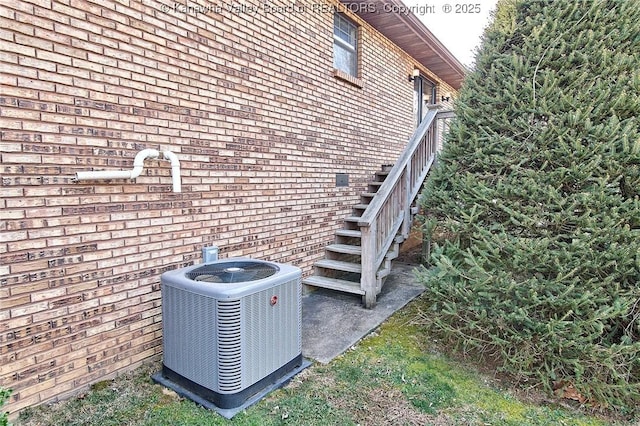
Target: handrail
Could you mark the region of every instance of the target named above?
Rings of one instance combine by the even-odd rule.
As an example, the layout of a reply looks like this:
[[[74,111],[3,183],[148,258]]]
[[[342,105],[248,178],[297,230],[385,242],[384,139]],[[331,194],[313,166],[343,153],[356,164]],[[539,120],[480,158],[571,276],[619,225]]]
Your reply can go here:
[[[410,140],[401,156],[391,170],[357,223],[361,230],[362,261],[361,289],[365,291],[364,302],[366,307],[373,307],[379,288],[377,273],[397,235],[400,230],[404,238],[408,237],[411,224],[411,205],[417,195],[436,156],[438,137],[436,127],[439,105],[430,105],[428,112]]]
[[[414,154],[422,139],[425,135],[427,131],[433,123],[438,112],[439,105],[428,105],[429,111],[417,129],[407,145],[399,160],[396,162],[387,176],[358,222],[358,226],[370,226],[375,219],[381,206],[388,198],[391,191],[396,184],[401,174],[406,168],[408,162]]]

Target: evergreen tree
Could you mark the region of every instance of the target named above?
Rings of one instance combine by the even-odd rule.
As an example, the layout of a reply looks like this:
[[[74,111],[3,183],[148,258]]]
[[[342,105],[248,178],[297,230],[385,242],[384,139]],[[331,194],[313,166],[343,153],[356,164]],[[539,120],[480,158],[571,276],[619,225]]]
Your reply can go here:
[[[425,283],[432,325],[462,346],[500,357],[503,369],[516,377],[537,383],[550,391],[576,390],[581,399],[609,408],[634,411],[640,403],[640,120],[640,0],[547,1],[501,0],[476,56],[476,67],[467,77],[455,105],[455,116],[438,164],[426,184],[420,201],[433,243],[432,268],[419,274]]]

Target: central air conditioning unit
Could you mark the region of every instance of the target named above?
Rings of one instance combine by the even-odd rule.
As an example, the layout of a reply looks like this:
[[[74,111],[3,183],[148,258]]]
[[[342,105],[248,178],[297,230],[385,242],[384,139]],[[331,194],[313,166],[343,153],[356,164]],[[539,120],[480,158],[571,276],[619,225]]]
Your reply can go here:
[[[246,406],[251,398],[304,368],[302,354],[301,333],[301,270],[294,266],[250,259],[231,258],[163,273],[161,277],[163,336],[163,370],[153,379],[206,406],[210,401],[216,410],[226,417],[233,417],[223,410]]]

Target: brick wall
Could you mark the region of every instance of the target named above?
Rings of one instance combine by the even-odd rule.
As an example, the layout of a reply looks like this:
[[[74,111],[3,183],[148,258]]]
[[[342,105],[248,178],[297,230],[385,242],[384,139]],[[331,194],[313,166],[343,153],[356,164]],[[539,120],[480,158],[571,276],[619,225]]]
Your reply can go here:
[[[2,179],[0,263],[0,386],[15,389],[8,408],[11,412],[70,394],[161,353],[160,273],[201,261],[201,247],[216,244],[222,257],[246,256],[299,265],[307,276],[371,177],[381,164],[393,163],[413,129],[413,85],[406,80],[416,62],[365,23],[361,27],[361,88],[334,76],[332,65],[332,14],[329,10],[281,11],[229,11],[226,3],[200,3],[214,9],[199,12],[152,0],[18,0],[1,5],[0,139]],[[168,162],[147,159],[143,174],[135,180],[73,182],[76,171],[131,169],[134,155],[144,148],[171,150],[181,161],[182,193],[172,193]],[[335,173],[350,173],[350,187],[335,187]],[[291,5],[288,1],[272,1],[273,6]],[[257,6],[262,2],[248,1],[242,4]],[[443,93],[452,89],[441,82]]]

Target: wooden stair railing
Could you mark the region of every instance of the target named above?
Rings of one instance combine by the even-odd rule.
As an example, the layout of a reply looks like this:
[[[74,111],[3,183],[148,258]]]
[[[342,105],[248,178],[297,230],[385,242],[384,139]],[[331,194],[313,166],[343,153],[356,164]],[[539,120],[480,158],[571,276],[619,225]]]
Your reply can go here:
[[[429,110],[402,154],[358,222],[361,233],[362,254],[361,259],[362,265],[361,288],[364,292],[363,303],[368,308],[375,306],[377,296],[381,290],[383,277],[379,277],[378,271],[382,265],[389,250],[398,236],[403,240],[408,239],[413,217],[411,207],[436,157],[438,138],[436,120],[438,112],[437,106],[432,106]]]
[[[369,190],[361,195],[362,203],[354,206],[354,214],[345,219],[345,229],[336,232],[336,243],[326,247],[326,258],[314,264],[315,275],[302,280],[305,285],[328,288],[360,295],[366,308],[374,307],[384,279],[391,271],[391,261],[398,256],[400,243],[408,238],[414,216],[417,212],[412,206],[435,159],[438,147],[438,105],[432,105],[398,160],[392,168],[386,168],[376,173],[377,180],[369,183]],[[451,118],[450,114],[446,113],[440,118]]]

